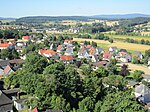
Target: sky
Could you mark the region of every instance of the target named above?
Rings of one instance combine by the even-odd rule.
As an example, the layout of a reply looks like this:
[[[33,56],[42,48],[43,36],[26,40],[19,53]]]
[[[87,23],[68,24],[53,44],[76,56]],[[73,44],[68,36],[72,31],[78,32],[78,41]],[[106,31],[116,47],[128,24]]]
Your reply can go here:
[[[28,16],[84,16],[99,15],[106,14],[104,15],[113,14],[126,14],[135,13],[150,14],[150,0],[0,0],[0,17],[12,17],[16,18]]]

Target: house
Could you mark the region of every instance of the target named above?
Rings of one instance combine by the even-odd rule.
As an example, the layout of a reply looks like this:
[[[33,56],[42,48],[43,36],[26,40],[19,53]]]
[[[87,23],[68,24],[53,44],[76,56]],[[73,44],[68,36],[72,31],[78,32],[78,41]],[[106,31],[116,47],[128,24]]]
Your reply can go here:
[[[74,41],[72,40],[64,40],[64,45],[72,45]]]
[[[125,49],[120,49],[119,52],[127,52],[127,50]]]
[[[150,82],[150,74],[142,74],[143,78],[142,81]]]
[[[15,48],[17,51],[18,52],[22,52],[23,50],[27,45],[26,43],[22,42],[17,42],[15,46]]]
[[[44,56],[48,58],[52,58],[57,57],[57,53],[53,50],[41,49],[39,50],[39,54]]]
[[[94,70],[95,70],[102,66],[103,67],[105,67],[108,63],[108,61],[104,60],[103,61],[99,61],[99,62],[92,63],[93,69]]]
[[[110,47],[109,50],[109,52],[116,53],[118,52],[118,48],[116,47]]]
[[[66,50],[64,55],[70,56],[74,55],[73,51],[73,47],[69,46],[67,46]]]
[[[120,52],[118,53],[119,59],[120,61],[126,63],[127,62],[131,62],[132,61],[132,57],[129,53],[125,52]]]
[[[134,81],[130,80],[131,81],[128,81],[127,87],[129,88],[133,88],[140,83]]]
[[[58,53],[61,53],[64,49],[63,45],[58,45],[57,50]]]
[[[89,50],[92,48],[92,45],[85,45],[85,47],[88,51]]]
[[[60,60],[61,60],[65,63],[73,63],[73,59],[75,59],[71,56],[60,56]]]
[[[6,49],[11,46],[12,46],[12,44],[7,42],[3,43],[0,43],[0,49]]]
[[[22,40],[24,41],[28,41],[32,39],[31,38],[30,36],[22,36]]]
[[[82,58],[89,58],[89,55],[86,48],[84,47],[80,49],[77,55],[79,56],[77,57],[81,59]]]
[[[100,54],[104,53],[104,50],[103,49],[98,47],[99,48],[96,48],[99,53]]]
[[[7,75],[8,75],[14,72],[10,66],[8,65],[7,65],[4,70],[4,74]]]
[[[24,107],[25,104],[24,103],[25,99],[18,99],[14,101],[14,106],[18,111],[25,110],[25,105]]]
[[[111,60],[112,54],[108,52],[104,52],[103,55],[103,60],[108,60],[109,62],[110,58]]]
[[[13,103],[11,99],[9,98],[0,90],[0,112],[13,112]]]
[[[143,56],[141,52],[134,52],[132,55],[132,57],[136,56],[138,60],[144,59],[143,58]]]
[[[89,50],[89,56],[99,55],[99,53],[98,49],[97,49],[93,47]]]
[[[13,69],[14,71],[15,69],[15,71],[19,69],[19,66],[25,62],[23,59],[12,59],[14,60],[10,60],[9,62],[11,66]]]
[[[0,67],[4,69],[7,65],[10,65],[9,60],[0,60]]]
[[[139,102],[146,103],[150,102],[150,88],[149,88],[143,84],[138,85],[140,86],[135,87],[135,96],[138,100]]]
[[[12,101],[17,100],[17,97],[19,100],[20,96],[20,92],[19,94],[20,90],[19,88],[13,88],[15,89],[2,90],[3,94],[4,92],[6,96],[12,100]]]

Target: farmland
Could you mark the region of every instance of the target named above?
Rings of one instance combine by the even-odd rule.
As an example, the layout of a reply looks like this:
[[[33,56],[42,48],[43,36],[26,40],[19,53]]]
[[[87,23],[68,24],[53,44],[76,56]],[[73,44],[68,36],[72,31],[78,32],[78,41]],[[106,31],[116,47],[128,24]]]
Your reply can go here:
[[[131,71],[140,70],[145,72],[145,74],[149,74],[150,73],[150,69],[144,66],[134,64],[130,63],[127,63],[128,66]],[[125,63],[119,63],[119,65],[123,65]]]
[[[106,49],[112,46],[116,46],[116,47],[125,49],[133,51],[137,51],[144,52],[146,50],[150,49],[150,46],[137,44],[129,43],[120,42],[116,41],[114,43],[110,43],[107,41],[102,40],[88,39],[84,39],[74,38],[75,41],[80,41],[78,42],[82,41],[86,41],[84,40],[88,41],[93,42],[91,41],[97,42],[98,45],[102,47],[103,47],[104,45],[105,49]],[[102,43],[102,46],[101,45]]]
[[[116,35],[104,34],[106,35],[110,37],[110,38],[119,39],[125,39],[129,38],[137,40],[141,40],[142,39],[146,40],[150,40],[150,36],[135,36],[121,35]],[[149,34],[150,34],[150,33],[149,32]]]

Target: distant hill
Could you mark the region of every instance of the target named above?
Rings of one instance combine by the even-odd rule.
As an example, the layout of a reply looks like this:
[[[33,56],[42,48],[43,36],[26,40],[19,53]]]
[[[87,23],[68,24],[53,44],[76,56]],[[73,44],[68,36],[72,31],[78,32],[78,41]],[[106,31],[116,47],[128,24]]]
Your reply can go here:
[[[29,17],[23,17],[16,20],[16,22],[31,23],[43,23],[51,21],[55,21],[70,20],[85,21],[89,21],[87,20],[91,17],[81,16],[33,16]]]
[[[55,21],[70,20],[85,21],[89,21],[89,19],[107,19],[105,20],[111,19],[109,20],[120,19],[118,20],[123,19],[128,19],[141,18],[145,18],[147,19],[148,18],[149,20],[150,16],[150,15],[142,14],[123,14],[125,15],[121,14],[123,15],[119,14],[121,15],[117,14],[119,15],[102,15],[86,16],[36,16],[24,17],[17,19],[16,20],[17,23],[45,23],[51,21]]]
[[[6,18],[0,17],[0,20],[16,20],[16,18]]]
[[[99,18],[106,19],[129,19],[143,17],[150,17],[150,15],[144,14],[140,14],[137,13],[133,14],[124,14],[110,15],[95,15],[91,17],[96,18],[101,19]]]

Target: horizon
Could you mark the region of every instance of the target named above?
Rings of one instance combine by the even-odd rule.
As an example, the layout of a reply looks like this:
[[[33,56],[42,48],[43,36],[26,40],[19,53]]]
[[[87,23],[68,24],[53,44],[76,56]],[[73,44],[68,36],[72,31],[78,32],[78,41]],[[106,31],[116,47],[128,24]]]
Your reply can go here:
[[[87,15],[81,16],[83,15],[66,15],[62,16],[56,15],[52,16],[54,15],[41,15],[43,16],[39,15],[37,15],[31,16],[33,15],[29,16],[15,17],[4,17],[0,16],[0,18],[12,18],[17,19],[25,17],[68,17],[66,16],[70,17],[73,16],[77,16],[81,17],[79,16],[84,17],[97,16],[109,16],[113,15],[111,16],[116,15],[121,15],[119,16],[124,15],[131,15],[129,14],[133,15],[131,14],[137,14],[138,15],[139,14],[146,15],[150,16],[150,14],[138,13],[126,13],[124,14],[101,14],[91,15],[85,16]]]
[[[134,14],[146,14],[150,15],[150,11],[149,13],[150,8],[149,6],[150,2],[149,0],[145,0],[141,1],[133,0],[132,1],[128,0],[124,1],[116,0],[103,1],[91,0],[81,0],[83,1],[75,0],[70,0],[72,1],[64,0],[57,0],[53,1],[45,0],[8,0],[2,1],[0,1],[1,5],[0,9],[1,11],[0,17],[7,18],[16,18],[32,16],[84,16],[103,15],[115,15]]]

